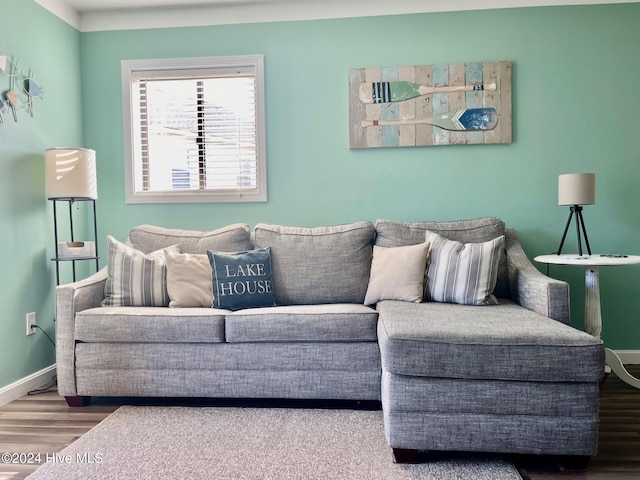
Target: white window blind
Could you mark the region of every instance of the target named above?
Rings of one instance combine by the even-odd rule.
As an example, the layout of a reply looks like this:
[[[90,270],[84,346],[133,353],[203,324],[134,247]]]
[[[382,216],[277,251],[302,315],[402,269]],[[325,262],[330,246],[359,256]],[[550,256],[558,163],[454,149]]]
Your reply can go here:
[[[262,56],[246,57],[223,57],[151,61],[123,61],[123,87],[127,87],[129,110],[125,115],[125,129],[130,131],[127,189],[128,203],[227,201],[266,201],[266,161],[265,157]]]

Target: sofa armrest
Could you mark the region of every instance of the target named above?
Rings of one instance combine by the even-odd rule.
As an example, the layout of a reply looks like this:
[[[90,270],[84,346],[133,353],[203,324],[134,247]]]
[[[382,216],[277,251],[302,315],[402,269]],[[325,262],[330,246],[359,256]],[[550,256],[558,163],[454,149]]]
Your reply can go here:
[[[505,232],[507,263],[511,296],[513,300],[523,307],[566,324],[570,324],[570,309],[569,286],[566,282],[550,278],[539,271],[529,260],[521,246],[514,230],[507,227]]]
[[[76,396],[75,369],[75,317],[77,312],[99,306],[104,298],[104,289],[108,271],[104,268],[87,278],[76,282],[57,286],[55,294],[56,302],[56,354],[58,389],[59,393],[64,396]]]

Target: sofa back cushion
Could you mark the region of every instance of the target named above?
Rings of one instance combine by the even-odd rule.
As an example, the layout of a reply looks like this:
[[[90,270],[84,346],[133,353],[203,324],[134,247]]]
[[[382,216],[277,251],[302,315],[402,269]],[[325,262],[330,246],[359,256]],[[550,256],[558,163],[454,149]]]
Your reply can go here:
[[[141,225],[129,230],[129,243],[135,248],[146,254],[172,245],[178,245],[181,253],[198,254],[206,254],[207,249],[218,251],[231,252],[245,251],[252,249],[250,234],[250,227],[246,224],[233,224],[211,231],[201,231],[174,229],[150,225]]]
[[[368,285],[372,256],[372,252],[375,230],[371,222],[363,221],[351,224],[310,228],[263,224],[256,225],[254,229],[254,240],[256,248],[264,248],[271,247],[271,253],[273,276],[273,289],[277,305],[302,305],[332,303],[363,303]]]
[[[376,231],[376,245],[387,247],[392,247],[419,244],[424,242],[427,231],[434,232],[448,239],[464,243],[477,243],[492,240],[505,234],[505,223],[497,217],[483,217],[478,219],[451,221],[438,221],[406,222],[387,220],[377,220],[375,225]],[[508,273],[506,259],[506,251],[502,249],[498,265],[498,274],[496,286],[493,293],[496,297],[509,298],[509,292]]]

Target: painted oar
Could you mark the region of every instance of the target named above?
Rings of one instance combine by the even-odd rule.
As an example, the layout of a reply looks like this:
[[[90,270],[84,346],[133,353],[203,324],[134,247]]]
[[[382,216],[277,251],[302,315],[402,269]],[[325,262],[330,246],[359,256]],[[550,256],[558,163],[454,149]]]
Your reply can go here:
[[[25,92],[31,97],[39,97],[43,95],[43,91],[41,87],[31,78],[24,79],[24,88]]]
[[[0,72],[1,72],[9,77],[17,77],[19,72],[18,73],[17,65],[18,61],[14,62],[9,59],[6,55],[0,55]],[[11,66],[13,69],[13,74],[10,74],[8,71]]]
[[[16,110],[18,106],[18,94],[16,91],[12,90],[7,92],[6,92],[5,96],[7,101],[9,105],[12,110],[14,119],[16,122],[18,121],[17,116]]]
[[[481,91],[483,90],[496,91],[496,83],[485,85],[446,86],[436,87],[432,87],[404,81],[392,81],[388,82],[382,82],[364,83],[359,86],[359,98],[362,103],[369,104],[395,102],[399,102],[425,95],[440,93],[450,93],[470,91]]]
[[[432,125],[446,130],[455,131],[467,131],[492,130],[498,124],[498,115],[495,108],[490,107],[488,108],[477,108],[461,109],[436,115],[430,118],[414,119],[384,120],[365,120],[361,122],[362,127],[365,128],[372,126],[407,125],[426,124]]]

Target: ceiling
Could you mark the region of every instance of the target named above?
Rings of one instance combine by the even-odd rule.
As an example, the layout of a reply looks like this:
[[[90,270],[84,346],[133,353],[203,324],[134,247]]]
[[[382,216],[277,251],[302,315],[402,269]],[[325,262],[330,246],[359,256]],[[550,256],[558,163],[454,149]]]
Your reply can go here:
[[[274,0],[66,0],[67,3],[78,12],[84,12],[105,10],[120,9],[160,8],[165,7],[180,7],[187,8],[197,6],[223,6],[258,3],[265,3],[274,2]],[[306,0],[297,0],[301,2]]]
[[[322,19],[455,11],[548,6],[621,3],[636,3],[640,0],[34,0],[80,31],[96,31],[190,26]]]
[[[198,6],[210,6],[225,7],[241,5],[266,5],[286,2],[295,6],[305,2],[313,2],[322,3],[324,0],[64,0],[74,9],[79,12],[119,9],[128,9],[174,7],[188,8]],[[537,4],[554,4],[559,5],[581,3],[587,4],[594,3],[618,3],[610,0],[600,1],[592,1],[588,0],[579,2],[572,1],[530,2],[515,1],[507,2],[494,0],[495,8],[510,6],[533,6]],[[464,9],[464,5],[473,8],[472,2],[461,0],[440,0],[441,5],[448,4],[447,9],[456,10]],[[342,3],[350,3],[352,0],[342,0]],[[619,3],[628,3],[624,0],[621,0]],[[484,4],[488,2],[475,2]],[[388,1],[393,4],[393,0]]]

